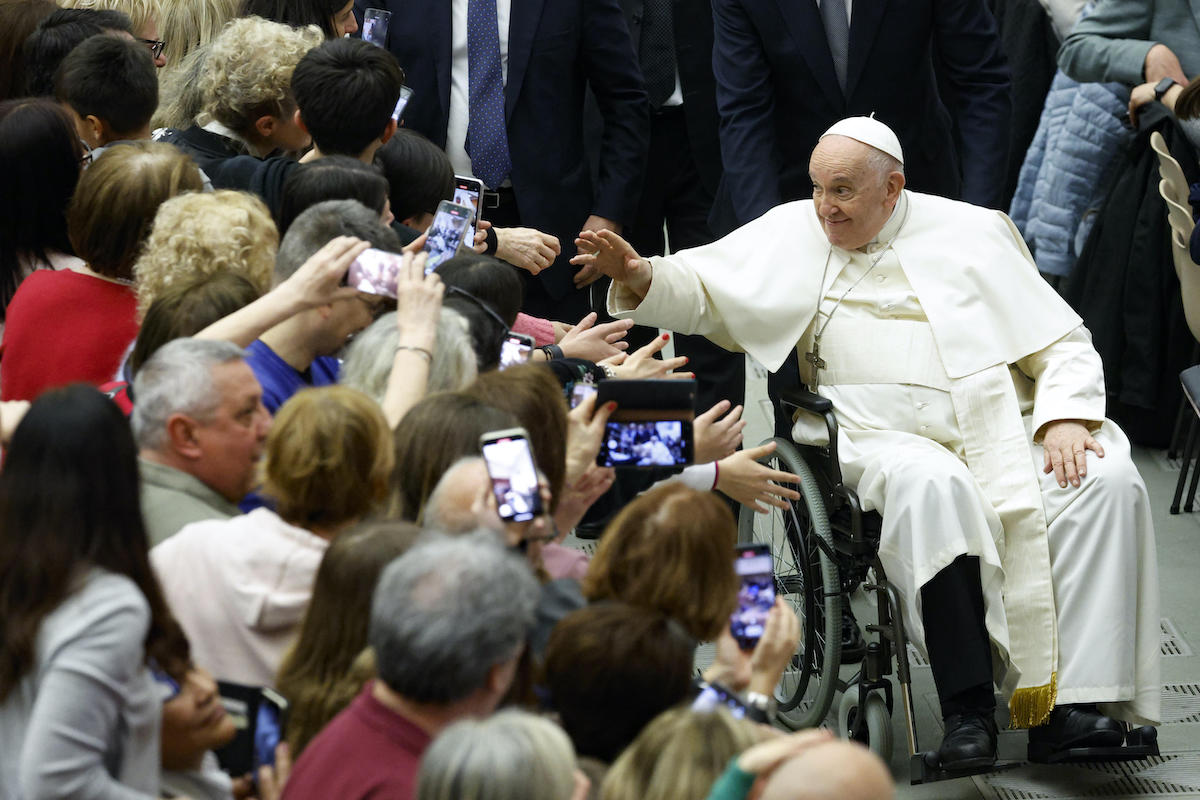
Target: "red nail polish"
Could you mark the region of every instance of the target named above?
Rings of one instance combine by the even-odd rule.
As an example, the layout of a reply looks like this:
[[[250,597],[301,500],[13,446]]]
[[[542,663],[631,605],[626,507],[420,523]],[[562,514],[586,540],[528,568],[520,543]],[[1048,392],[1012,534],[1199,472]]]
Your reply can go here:
[[[662,337],[664,341],[665,341],[669,340],[670,336],[670,334],[666,333],[664,333]]]

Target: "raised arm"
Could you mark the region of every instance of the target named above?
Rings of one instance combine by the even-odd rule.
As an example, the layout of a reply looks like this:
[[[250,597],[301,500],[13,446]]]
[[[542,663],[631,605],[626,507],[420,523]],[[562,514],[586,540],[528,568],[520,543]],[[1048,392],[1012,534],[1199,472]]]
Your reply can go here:
[[[1174,52],[1150,38],[1153,6],[1141,0],[1100,0],[1090,15],[1080,20],[1065,40],[1058,54],[1058,65],[1069,77],[1082,82],[1119,82],[1131,87],[1147,81],[1156,81],[1168,76],[1187,84]]]

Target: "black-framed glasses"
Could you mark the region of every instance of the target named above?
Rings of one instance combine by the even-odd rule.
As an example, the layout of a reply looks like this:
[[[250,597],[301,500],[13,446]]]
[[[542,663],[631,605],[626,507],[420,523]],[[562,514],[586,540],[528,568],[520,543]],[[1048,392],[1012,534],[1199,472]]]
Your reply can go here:
[[[79,158],[79,163],[82,168],[86,168],[93,162],[93,149],[91,145],[80,137],[79,141],[83,150],[82,154]]]
[[[142,38],[140,41],[148,46],[153,57],[156,59],[160,57],[165,47],[166,42],[162,40],[154,40]]]

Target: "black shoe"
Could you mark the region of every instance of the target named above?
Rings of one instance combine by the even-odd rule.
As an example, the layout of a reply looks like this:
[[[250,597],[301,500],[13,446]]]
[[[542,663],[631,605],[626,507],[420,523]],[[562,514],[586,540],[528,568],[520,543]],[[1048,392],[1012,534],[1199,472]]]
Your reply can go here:
[[[866,643],[856,619],[848,602],[844,602],[842,609],[841,632],[842,643],[841,648],[841,664],[858,663],[864,658],[866,651]]]
[[[1124,742],[1125,732],[1123,726],[1115,720],[1101,714],[1094,705],[1064,705],[1053,708],[1047,723],[1029,730],[1030,753],[1049,754],[1073,748],[1090,747],[1120,747]]]
[[[941,769],[951,771],[974,770],[989,767],[997,761],[997,727],[992,710],[984,712],[967,712],[948,716],[945,720],[945,734],[937,753]]]

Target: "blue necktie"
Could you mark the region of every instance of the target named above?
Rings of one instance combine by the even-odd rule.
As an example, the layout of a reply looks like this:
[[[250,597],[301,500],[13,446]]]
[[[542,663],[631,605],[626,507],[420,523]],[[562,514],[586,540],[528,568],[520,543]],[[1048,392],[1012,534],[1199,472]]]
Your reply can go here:
[[[468,82],[469,86],[469,119],[466,143],[466,150],[471,159],[472,171],[488,188],[497,189],[508,176],[512,166],[508,148],[504,108],[504,91],[495,0],[469,0],[467,15]]]

